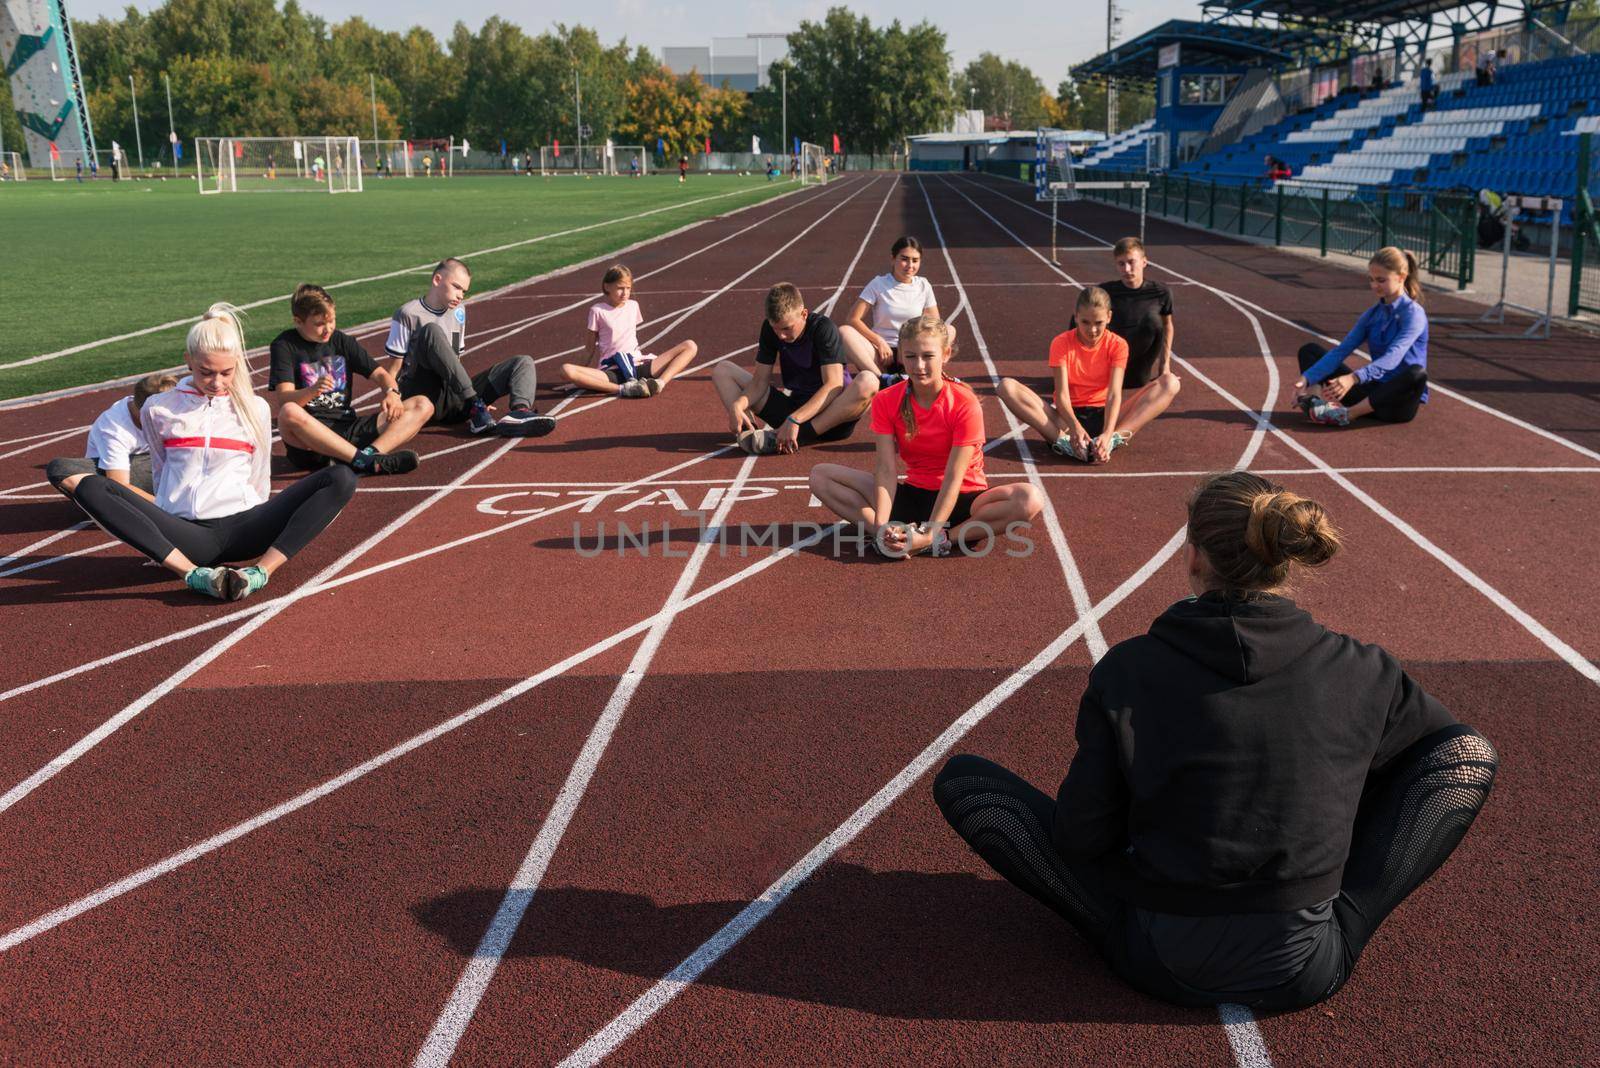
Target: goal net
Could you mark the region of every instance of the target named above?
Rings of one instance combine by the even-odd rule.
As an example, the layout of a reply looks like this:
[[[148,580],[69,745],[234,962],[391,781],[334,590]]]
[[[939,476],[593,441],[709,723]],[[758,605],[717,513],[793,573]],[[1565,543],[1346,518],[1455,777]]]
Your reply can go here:
[[[195,139],[195,159],[199,189],[202,194],[232,192],[359,192],[363,190],[361,143],[355,137],[215,137]]]
[[[0,152],[0,180],[11,181],[24,181],[28,177],[22,165],[20,153],[11,151]]]
[[[629,145],[612,145],[606,163],[606,173],[621,176],[644,176],[647,172],[647,158],[643,146]]]
[[[408,142],[403,140],[361,141],[361,162],[375,176],[413,178],[413,161],[421,158],[412,151]],[[420,161],[415,164],[420,169]]]
[[[1077,200],[1078,196],[1070,147],[1064,132],[1051,128],[1038,128],[1034,167],[1035,201]]]
[[[827,177],[825,155],[820,145],[802,142],[800,158],[800,180],[802,185],[814,183],[825,184]]]

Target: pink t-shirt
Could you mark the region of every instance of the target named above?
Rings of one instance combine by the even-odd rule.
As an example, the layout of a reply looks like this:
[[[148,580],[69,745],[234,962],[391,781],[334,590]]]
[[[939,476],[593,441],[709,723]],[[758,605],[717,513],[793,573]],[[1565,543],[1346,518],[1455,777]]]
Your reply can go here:
[[[643,321],[641,308],[637,301],[630,299],[618,306],[613,306],[607,301],[600,301],[590,306],[587,323],[587,329],[598,333],[597,361],[621,352],[637,355],[639,348],[637,328]]]

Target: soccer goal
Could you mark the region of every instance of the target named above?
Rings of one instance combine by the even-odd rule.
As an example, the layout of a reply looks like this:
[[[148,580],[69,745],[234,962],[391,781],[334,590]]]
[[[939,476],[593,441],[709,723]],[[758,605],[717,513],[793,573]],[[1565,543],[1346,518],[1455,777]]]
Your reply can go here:
[[[408,142],[403,140],[367,140],[361,142],[361,162],[377,176],[413,178],[413,152]]]
[[[802,142],[800,158],[800,181],[802,185],[814,183],[825,184],[827,177],[825,154],[820,145]]]
[[[23,167],[20,154],[13,151],[0,152],[0,180],[13,181],[25,181],[28,177]]]
[[[633,176],[642,177],[647,174],[647,157],[643,146],[631,145],[611,145],[606,160],[606,173],[621,176]]]
[[[361,142],[353,137],[214,137],[194,139],[198,187],[202,194],[245,192],[317,192],[338,193],[363,191]]]

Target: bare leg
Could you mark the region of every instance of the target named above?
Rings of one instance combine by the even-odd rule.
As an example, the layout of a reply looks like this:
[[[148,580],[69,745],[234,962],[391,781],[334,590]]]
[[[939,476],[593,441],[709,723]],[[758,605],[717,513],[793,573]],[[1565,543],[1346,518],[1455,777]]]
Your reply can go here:
[[[1014,379],[1006,378],[999,384],[998,393],[1002,403],[1011,413],[1035,432],[1047,443],[1052,444],[1068,431],[1059,418],[1033,390]]]
[[[620,385],[611,381],[604,372],[596,368],[574,364],[563,364],[561,370],[563,377],[578,387],[597,393],[616,395],[620,390]]]
[[[820,435],[846,422],[857,419],[866,411],[879,387],[877,375],[873,374],[857,374],[850,384],[842,389],[819,413],[810,420],[812,429]]]
[[[1135,393],[1126,409],[1119,418],[1116,430],[1129,439],[1167,409],[1181,390],[1181,381],[1175,374],[1168,372],[1143,386]]]
[[[665,353],[656,357],[650,366],[650,373],[663,388],[676,377],[687,369],[698,353],[698,344],[691,340],[682,342],[674,346]]]
[[[380,413],[379,436],[372,442],[372,447],[379,453],[387,454],[413,438],[432,417],[434,409],[432,403],[428,398],[419,395],[405,400],[400,418],[388,422]]]
[[[836,464],[826,463],[817,465],[812,469],[809,479],[810,491],[835,514],[848,521],[862,524],[870,531],[875,531],[879,525],[873,509],[876,487],[875,476],[869,472]]]

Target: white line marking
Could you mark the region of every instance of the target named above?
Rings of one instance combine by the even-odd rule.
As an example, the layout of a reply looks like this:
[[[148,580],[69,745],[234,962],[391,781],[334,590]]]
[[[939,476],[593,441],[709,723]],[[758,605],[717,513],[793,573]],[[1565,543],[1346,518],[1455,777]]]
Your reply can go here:
[[[1076,612],[1085,623],[1086,644],[1095,660],[1103,656],[1108,647],[1096,621],[1090,618],[1091,601],[1084,581],[1068,544],[1055,507],[1038,475],[1028,442],[1020,423],[1002,403],[1001,408],[1011,435],[1015,435],[1017,449],[1029,481],[1045,498],[1046,506],[1042,513],[1045,526],[1055,551]],[[995,389],[1000,387],[1000,376],[992,359],[972,305],[967,298],[925,184],[919,176],[917,182],[953,282],[966,309],[968,321],[980,355]]]
[[[418,1067],[447,1065],[465,1033],[516,932],[624,714],[647,673],[655,655],[682,606],[738,496],[738,489],[753,470],[757,456],[745,458],[733,483],[733,491],[724,496],[700,540],[593,727],[526,856],[513,877],[499,907],[413,1063]]]

